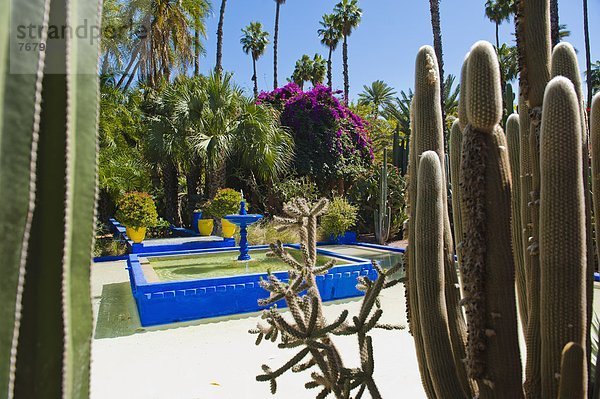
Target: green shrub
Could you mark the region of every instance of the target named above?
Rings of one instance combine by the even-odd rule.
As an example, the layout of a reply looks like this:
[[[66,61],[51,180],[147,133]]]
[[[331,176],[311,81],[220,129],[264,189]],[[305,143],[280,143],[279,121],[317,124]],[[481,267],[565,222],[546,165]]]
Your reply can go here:
[[[316,200],[320,197],[318,188],[316,184],[306,176],[301,177],[291,177],[283,179],[274,185],[274,191],[281,203],[288,202],[294,198],[302,197],[311,202]]]
[[[350,204],[345,198],[337,197],[330,202],[329,207],[325,214],[322,217],[321,222],[321,226],[325,234],[328,235],[333,234],[334,236],[338,236],[347,232],[349,228],[355,225],[357,220],[358,207]]]
[[[166,238],[172,236],[170,226],[172,225],[167,221],[159,217],[155,225],[148,228],[147,233],[148,238]]]
[[[218,219],[222,218],[226,215],[234,214],[238,214],[240,209],[240,203],[242,199],[241,193],[235,190],[229,188],[225,188],[219,190],[213,199],[205,206],[204,211],[208,213],[207,217],[203,214],[203,218],[212,217]]]
[[[149,194],[140,192],[128,192],[119,200],[116,215],[117,220],[126,226],[134,228],[145,227],[151,227],[156,225],[158,216],[154,201]]]

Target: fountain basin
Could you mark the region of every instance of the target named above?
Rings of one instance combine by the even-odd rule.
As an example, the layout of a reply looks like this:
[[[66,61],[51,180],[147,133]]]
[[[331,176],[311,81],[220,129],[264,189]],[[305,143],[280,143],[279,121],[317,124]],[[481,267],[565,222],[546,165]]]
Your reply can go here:
[[[224,218],[234,224],[241,227],[243,226],[247,226],[254,223],[263,218],[263,215],[259,214],[247,214],[243,215],[239,214],[235,214],[231,215],[226,215]]]

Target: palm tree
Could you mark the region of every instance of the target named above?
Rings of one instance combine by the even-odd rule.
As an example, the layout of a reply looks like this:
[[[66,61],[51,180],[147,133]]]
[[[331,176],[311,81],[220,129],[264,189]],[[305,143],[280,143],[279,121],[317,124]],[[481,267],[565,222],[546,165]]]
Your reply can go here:
[[[244,99],[242,103],[242,109],[233,143],[233,148],[242,169],[252,174],[255,179],[264,182],[271,182],[278,177],[288,172],[294,155],[293,148],[294,144],[293,139],[289,131],[281,126],[277,112],[271,107],[256,104],[254,100]]]
[[[439,9],[439,0],[430,0],[430,10],[434,45],[434,49],[438,63],[440,82],[440,89],[441,93],[444,93],[444,70],[443,53],[442,42],[441,27]],[[445,127],[446,117],[443,96],[441,99],[442,115]],[[444,138],[448,137],[445,131]]]
[[[178,85],[173,85],[166,85],[158,90],[151,90],[147,95],[143,108],[146,115],[146,123],[148,127],[148,131],[143,141],[145,153],[149,161],[159,166],[162,177],[166,220],[175,225],[181,225],[181,217],[179,205],[179,177],[182,164],[188,161],[193,150],[189,143],[189,138],[186,131],[174,116],[176,111],[175,106],[180,95]]]
[[[234,84],[230,73],[225,73],[221,76],[213,73],[191,92],[189,96],[183,99],[179,109],[186,109],[190,122],[188,129],[191,135],[191,142],[196,151],[206,159],[207,163],[206,179],[208,183],[207,198],[212,198],[219,188],[225,187],[227,161],[232,156],[241,161],[244,168],[260,179],[267,181],[275,178],[286,170],[292,157],[292,139],[289,133],[280,126],[278,115],[266,106],[256,105],[253,99],[247,99],[242,94],[242,90]]]
[[[200,39],[202,38],[206,38],[206,30],[205,19],[212,10],[211,3],[207,0],[184,0],[183,5],[190,17],[190,23],[194,28],[194,76],[200,76],[200,68],[199,61],[201,55],[205,54],[205,49]]]
[[[215,70],[217,75],[221,75],[222,71],[222,53],[223,33],[224,13],[225,15],[226,4],[227,0],[221,0],[219,19],[217,30],[217,44],[216,63]]]
[[[286,0],[275,0],[276,4],[275,26],[274,27],[274,41],[273,39],[274,47],[274,84],[273,88],[276,89],[278,86],[277,76],[277,72],[278,40],[279,24],[280,6],[286,2]]]
[[[320,22],[321,28],[317,30],[318,34],[321,38],[321,43],[328,48],[327,73],[328,87],[332,89],[332,54],[336,49],[341,38],[341,33],[335,23],[335,14],[325,14]]]
[[[343,38],[343,64],[344,86],[344,101],[347,106],[349,103],[349,86],[348,63],[348,48],[347,39],[355,28],[361,23],[362,10],[358,6],[358,0],[343,0],[334,6],[335,23],[338,27]]]
[[[254,83],[254,96],[258,98],[258,87],[257,80],[256,63],[259,57],[263,55],[269,41],[268,39],[269,33],[262,30],[262,24],[259,22],[251,22],[248,26],[242,29],[243,36],[240,41],[244,52],[251,55],[253,63],[253,74],[252,79]]]
[[[363,85],[363,92],[359,94],[359,98],[358,103],[361,105],[368,105],[372,106],[375,120],[378,119],[380,110],[382,106],[385,107],[391,104],[396,93],[393,88],[386,83],[380,80],[372,82],[371,86]]]
[[[444,84],[444,91],[442,94],[444,105],[444,112],[448,119],[446,127],[449,129],[457,116],[458,112],[458,107],[459,101],[458,101],[460,89],[460,85],[457,85],[454,89],[453,87],[456,77],[450,73],[446,78]]]
[[[400,132],[404,134],[404,136],[409,137],[411,133],[410,124],[410,104],[414,95],[410,88],[408,94],[402,90],[400,92],[400,96],[395,98],[389,103],[384,106],[382,114],[387,120],[391,119],[395,120]]]
[[[500,46],[499,39],[499,26],[504,22],[509,20],[513,10],[513,0],[487,0],[485,6],[485,14],[488,19],[495,24],[496,42],[496,46],[497,50]]]
[[[313,74],[313,61],[308,55],[304,54],[296,63],[291,79],[295,83],[303,90],[304,88],[304,82],[311,81]]]
[[[314,88],[319,84],[323,83],[326,73],[326,60],[318,53],[314,55],[312,62],[312,71],[310,80]]]
[[[139,75],[140,80],[151,87],[157,86],[161,80],[169,80],[174,67],[184,72],[192,62],[194,57],[195,40],[192,34],[194,19],[190,14],[190,1],[154,0],[149,3],[145,0],[133,0],[125,6],[124,16],[131,18],[140,15],[139,26],[135,34],[135,41],[131,48],[131,55],[128,63],[117,85],[126,90],[131,84],[134,77]]]
[[[497,49],[499,62],[500,63],[501,79],[502,83],[505,84],[513,80],[517,77],[518,73],[518,54],[516,46],[510,46],[504,43]]]

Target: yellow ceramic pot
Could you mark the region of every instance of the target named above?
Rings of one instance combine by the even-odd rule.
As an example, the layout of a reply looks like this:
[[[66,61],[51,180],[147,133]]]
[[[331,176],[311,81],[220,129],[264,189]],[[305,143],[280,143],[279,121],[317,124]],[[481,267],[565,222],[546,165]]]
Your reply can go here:
[[[199,234],[202,236],[210,236],[212,233],[213,227],[213,223],[214,225],[213,219],[201,219],[199,220],[198,221],[198,226]]]
[[[126,233],[129,238],[130,239],[135,243],[140,243],[144,240],[146,232],[146,227],[132,228],[134,227],[126,227]]]
[[[235,233],[236,227],[237,226],[226,219],[222,218],[221,220],[222,226],[222,234],[224,238],[232,238]]]

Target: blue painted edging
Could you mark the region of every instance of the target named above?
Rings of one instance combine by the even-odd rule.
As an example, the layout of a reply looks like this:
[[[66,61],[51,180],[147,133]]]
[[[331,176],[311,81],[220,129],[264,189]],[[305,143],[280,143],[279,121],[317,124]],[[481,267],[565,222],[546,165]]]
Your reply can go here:
[[[135,243],[128,239],[128,244],[129,252],[142,255],[143,254],[165,253],[197,250],[202,249],[231,248],[235,247],[235,238],[223,238],[223,241],[196,241],[185,243],[158,245],[145,245],[144,242],[140,243]]]
[[[267,279],[266,273],[197,280],[149,283],[145,279],[138,255],[132,253],[128,258],[128,268],[132,290],[143,327],[147,326],[233,314],[259,311],[265,308],[257,305],[259,299],[268,297],[268,292],[258,285],[261,280]],[[378,275],[368,260],[347,256],[319,249],[319,253],[356,262],[349,265],[344,265],[333,267],[327,275],[317,276],[317,285],[324,301],[359,296],[364,294],[356,288],[357,278],[363,274],[374,280]],[[284,281],[288,280],[287,272],[274,272],[275,276]],[[277,307],[286,307],[285,300],[277,301]],[[265,248],[262,246],[251,249]]]
[[[186,243],[158,245],[145,245],[144,242],[140,243],[135,243],[129,239],[126,233],[126,227],[113,218],[109,218],[109,226],[116,239],[124,240],[127,244],[129,254],[133,253],[142,255],[160,253],[172,253],[184,251],[192,251],[204,249],[227,248],[235,248],[235,238],[225,238],[221,241],[209,241],[205,242],[199,241],[195,241]],[[183,228],[178,228],[171,225],[171,229],[176,236],[199,236],[194,231]],[[101,257],[99,261],[105,261]]]

